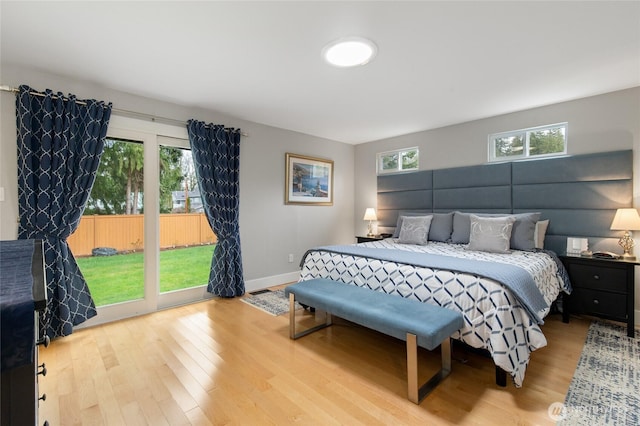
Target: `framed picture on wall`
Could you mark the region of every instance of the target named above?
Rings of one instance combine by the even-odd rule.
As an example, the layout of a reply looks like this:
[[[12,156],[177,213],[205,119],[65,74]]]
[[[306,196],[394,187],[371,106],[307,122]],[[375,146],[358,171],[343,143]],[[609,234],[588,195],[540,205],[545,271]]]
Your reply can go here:
[[[322,206],[333,205],[333,161],[329,160],[294,154],[286,152],[285,157],[286,168],[285,179],[285,204],[310,205],[315,205]]]

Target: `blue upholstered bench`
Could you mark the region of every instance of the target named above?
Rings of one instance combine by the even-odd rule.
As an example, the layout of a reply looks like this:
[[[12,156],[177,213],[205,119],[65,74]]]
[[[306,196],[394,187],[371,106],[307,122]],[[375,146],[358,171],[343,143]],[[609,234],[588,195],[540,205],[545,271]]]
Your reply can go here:
[[[459,312],[409,299],[327,279],[318,278],[293,284],[285,288],[285,293],[290,299],[290,339],[296,339],[332,324],[331,314],[363,326],[406,341],[407,353],[407,367],[408,399],[417,404],[441,382],[451,372],[451,356],[450,335],[463,327],[463,318]],[[441,345],[441,369],[420,387],[418,383],[417,346],[432,350]],[[323,323],[296,333],[295,301],[324,312],[326,316]]]

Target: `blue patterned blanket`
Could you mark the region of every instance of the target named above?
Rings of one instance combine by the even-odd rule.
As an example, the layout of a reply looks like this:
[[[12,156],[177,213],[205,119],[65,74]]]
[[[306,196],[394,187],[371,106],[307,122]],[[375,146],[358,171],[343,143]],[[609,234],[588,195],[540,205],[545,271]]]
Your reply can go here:
[[[307,251],[301,260],[301,267],[308,253],[315,251],[323,251],[369,258],[434,269],[448,270],[470,274],[491,279],[500,283],[509,289],[534,321],[538,324],[544,324],[538,313],[548,306],[530,273],[524,269],[514,265],[471,259],[467,259],[441,255],[380,248],[363,247],[358,245],[336,245],[313,248]]]

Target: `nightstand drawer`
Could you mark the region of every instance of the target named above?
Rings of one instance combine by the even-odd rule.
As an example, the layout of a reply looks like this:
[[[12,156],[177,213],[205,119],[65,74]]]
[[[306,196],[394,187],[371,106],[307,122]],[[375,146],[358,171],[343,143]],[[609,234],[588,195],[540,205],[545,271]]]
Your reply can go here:
[[[581,312],[602,315],[622,319],[627,319],[626,305],[627,297],[623,294],[611,293],[580,288],[577,288],[572,292],[571,297],[572,312]]]
[[[572,285],[576,288],[585,288],[610,291],[623,293],[627,292],[626,282],[627,276],[625,269],[615,268],[609,268],[596,265],[570,264],[570,271]]]

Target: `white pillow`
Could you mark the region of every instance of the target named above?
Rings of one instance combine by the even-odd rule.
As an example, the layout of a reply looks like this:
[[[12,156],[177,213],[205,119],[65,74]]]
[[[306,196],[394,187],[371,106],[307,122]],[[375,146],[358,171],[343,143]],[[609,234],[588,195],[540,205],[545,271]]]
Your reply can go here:
[[[428,241],[429,228],[431,224],[432,216],[414,216],[416,217],[406,216],[403,219],[399,235],[399,243],[408,244],[426,245]]]
[[[514,223],[516,219],[512,216],[502,217],[480,217],[472,214],[470,217],[470,236],[468,250],[484,251],[498,253],[509,253],[511,235]]]
[[[549,224],[549,220],[542,221],[537,221],[534,232],[534,237],[535,247],[540,249],[544,248],[544,241],[547,229]]]

